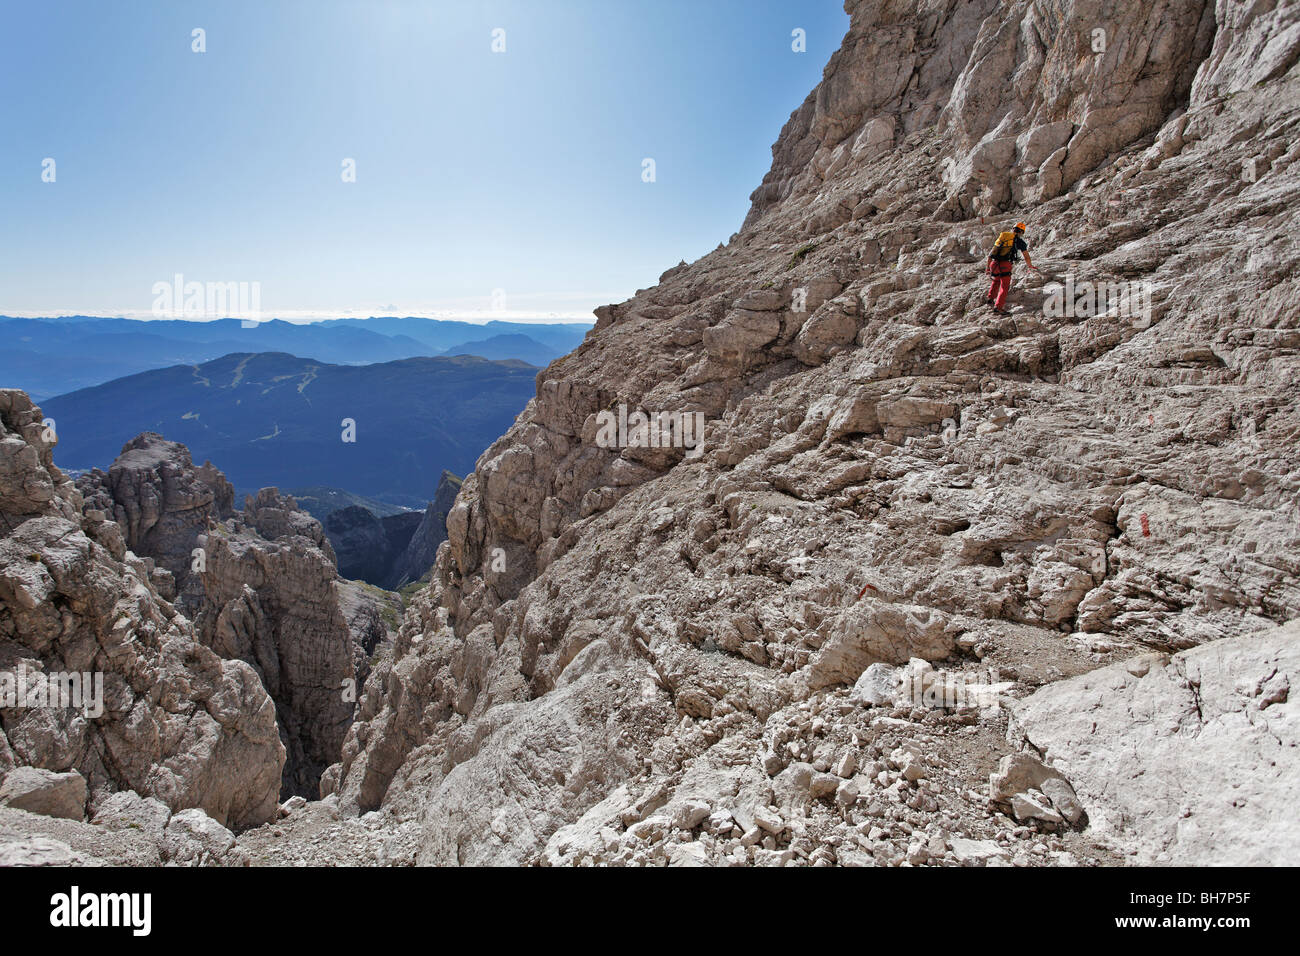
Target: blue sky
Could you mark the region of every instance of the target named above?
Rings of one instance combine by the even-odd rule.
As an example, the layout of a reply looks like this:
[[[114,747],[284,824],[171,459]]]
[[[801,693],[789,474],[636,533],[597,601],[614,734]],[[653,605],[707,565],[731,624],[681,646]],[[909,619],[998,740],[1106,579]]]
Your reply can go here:
[[[418,314],[466,316],[503,307],[510,316],[583,316],[598,304],[624,299],[679,261],[696,259],[738,230],[780,127],[813,87],[849,24],[840,0],[719,0],[464,2],[285,0],[51,2],[7,2],[0,14],[0,314],[148,315],[158,281],[259,282],[265,316]],[[206,53],[192,52],[192,29],[205,29]],[[793,53],[791,32],[806,30],[807,52]],[[342,182],[343,160],[355,159],[356,182]],[[55,183],[41,182],[45,158],[55,159]],[[641,181],[646,157],[655,160],[655,183]],[[505,30],[505,53],[491,51],[496,28]]]

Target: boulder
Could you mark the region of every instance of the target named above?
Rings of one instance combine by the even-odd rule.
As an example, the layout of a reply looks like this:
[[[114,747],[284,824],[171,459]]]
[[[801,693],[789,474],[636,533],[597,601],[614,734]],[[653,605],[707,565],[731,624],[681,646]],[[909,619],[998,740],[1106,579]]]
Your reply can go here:
[[[133,791],[125,790],[112,793],[99,802],[91,818],[92,823],[110,830],[137,830],[147,834],[156,841],[161,839],[172,814],[167,805],[154,798],[143,797]]]
[[[744,365],[755,360],[759,351],[766,345],[776,339],[781,329],[781,320],[775,312],[737,309],[732,311],[717,325],[705,330],[703,334],[703,345],[708,354],[729,365]]]
[[[888,603],[865,597],[840,615],[828,629],[830,634],[810,662],[809,683],[814,687],[853,682],[873,663],[902,664],[914,657],[929,660],[947,657],[955,648],[955,630],[948,615],[930,608]]]
[[[893,665],[877,662],[868,666],[857,679],[849,695],[850,700],[869,706],[892,706],[899,692],[900,670]]]
[[[853,343],[857,336],[858,329],[853,300],[834,299],[823,304],[805,322],[795,338],[793,350],[796,357],[806,365],[821,365],[839,351]]]
[[[81,821],[84,817],[87,794],[86,780],[76,771],[59,773],[36,767],[24,766],[12,769],[0,783],[0,805],[47,816]]]
[[[167,864],[181,866],[248,866],[250,861],[246,853],[236,845],[235,835],[197,808],[175,813],[167,824],[160,843],[161,856]]]

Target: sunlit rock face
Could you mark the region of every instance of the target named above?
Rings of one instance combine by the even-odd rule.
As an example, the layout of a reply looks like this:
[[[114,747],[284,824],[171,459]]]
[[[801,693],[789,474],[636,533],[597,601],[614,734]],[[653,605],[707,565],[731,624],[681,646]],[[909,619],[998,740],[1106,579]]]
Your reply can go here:
[[[1133,850],[1131,833],[1088,823],[1130,812],[1165,818],[1179,810],[1153,788],[1117,794],[1110,761],[1082,757],[1064,705],[1031,705],[1030,740],[1053,739],[1039,772],[1003,780],[989,815],[989,773],[1029,744],[1007,735],[1009,702],[1035,699],[1111,663],[1228,641],[1253,660],[1252,643],[1300,613],[1296,523],[1297,339],[1297,6],[1285,3],[1245,18],[1235,6],[1188,0],[1129,7],[1093,2],[850,2],[851,27],[818,87],[786,123],[741,232],[698,262],[676,266],[631,300],[602,308],[584,345],[540,375],[535,399],[468,477],[450,514],[433,582],[406,615],[394,660],[372,676],[337,772],[340,806],[421,822],[421,862],[694,863],[1107,862]],[[645,414],[702,412],[706,423],[698,449],[629,437],[615,448],[599,440],[601,415],[623,407]],[[1037,272],[1017,265],[1007,316],[985,306],[984,258],[997,232],[1023,219]],[[1245,842],[1242,860],[1295,861],[1297,846],[1236,824],[1230,800],[1199,824]],[[1175,826],[1157,826],[1141,850],[1150,860],[1194,860]],[[1284,779],[1256,780],[1263,805],[1282,799]],[[1015,826],[1030,826],[1042,852],[1004,839]],[[1181,749],[1190,772],[1217,752]],[[1129,747],[1119,728],[1096,749]],[[1173,688],[1157,706],[1183,706]],[[1215,740],[1232,748],[1235,722]]]
[[[0,700],[0,777],[21,765],[81,776],[88,788],[87,814],[116,791],[129,791],[158,800],[171,811],[199,808],[215,821],[239,830],[274,819],[285,753],[277,729],[275,707],[254,670],[242,661],[223,659],[199,641],[189,620],[159,592],[175,585],[171,573],[128,549],[123,527],[98,510],[85,508],[80,491],[53,463],[55,436],[24,392],[0,389],[0,674],[21,676],[28,687],[63,674],[96,675],[103,692],[72,707],[50,697],[31,707]]]

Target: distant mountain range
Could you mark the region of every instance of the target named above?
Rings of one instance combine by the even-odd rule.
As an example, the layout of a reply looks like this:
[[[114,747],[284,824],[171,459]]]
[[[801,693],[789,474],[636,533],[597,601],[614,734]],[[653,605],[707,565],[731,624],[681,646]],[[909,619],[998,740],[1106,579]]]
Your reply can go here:
[[[268,485],[283,488],[323,486],[422,511],[435,494],[442,471],[469,474],[482,450],[507,430],[535,392],[536,368],[519,361],[491,361],[472,356],[412,358],[362,366],[338,365],[275,352],[230,354],[211,361],[144,372],[40,402],[44,414],[55,421],[60,465],[73,470],[108,466],[129,439],[146,430],[187,445],[196,461],[217,461],[240,495]]]
[[[493,360],[517,359],[540,367],[579,346],[591,323],[538,324],[494,321],[483,324],[413,317],[327,320],[306,324],[274,320],[246,325],[236,318],[206,321],[71,317],[29,319],[0,317],[0,385],[23,388],[37,401],[144,371],[205,362],[232,353],[283,352],[321,362],[351,365],[385,362],[420,356],[475,354]]]
[[[382,502],[377,499],[351,493],[343,489],[320,486],[307,486],[280,490],[284,493],[292,496],[302,510],[306,511],[323,524],[330,514],[343,509],[356,506],[364,508],[379,518],[408,513],[415,513],[414,509]]]
[[[493,360],[518,359],[543,368],[556,358],[567,353],[543,344],[530,336],[521,334],[502,334],[456,346],[447,351],[447,355],[474,355]]]
[[[390,336],[406,336],[446,352],[467,341],[483,339],[487,336],[522,334],[565,355],[578,346],[594,323],[556,323],[552,324],[507,322],[495,320],[480,324],[451,320],[435,320],[417,317],[374,317],[363,319],[329,319],[314,324],[325,329],[336,326],[355,327]]]

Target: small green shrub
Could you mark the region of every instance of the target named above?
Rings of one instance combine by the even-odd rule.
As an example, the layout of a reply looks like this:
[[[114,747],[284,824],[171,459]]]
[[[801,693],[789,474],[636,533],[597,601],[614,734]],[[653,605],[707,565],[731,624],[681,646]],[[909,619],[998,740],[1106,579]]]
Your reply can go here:
[[[787,270],[793,268],[801,262],[809,253],[817,248],[818,243],[808,243],[796,249],[786,267]]]

